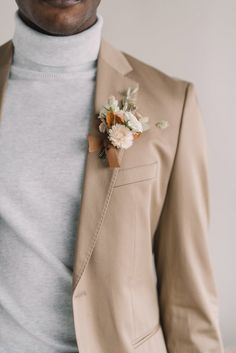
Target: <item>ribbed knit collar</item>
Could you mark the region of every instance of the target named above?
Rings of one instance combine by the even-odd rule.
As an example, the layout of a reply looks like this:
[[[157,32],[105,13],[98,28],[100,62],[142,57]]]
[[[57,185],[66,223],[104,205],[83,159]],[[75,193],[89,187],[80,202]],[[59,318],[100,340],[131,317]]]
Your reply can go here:
[[[17,11],[15,14],[15,28],[13,36],[14,52],[15,59],[19,58],[22,61],[31,62],[36,64],[54,67],[60,67],[77,66],[96,61],[98,56],[101,40],[103,23],[103,19],[101,15],[97,13],[97,22],[89,28],[79,33],[67,36],[53,36],[42,33],[28,26],[21,18]]]

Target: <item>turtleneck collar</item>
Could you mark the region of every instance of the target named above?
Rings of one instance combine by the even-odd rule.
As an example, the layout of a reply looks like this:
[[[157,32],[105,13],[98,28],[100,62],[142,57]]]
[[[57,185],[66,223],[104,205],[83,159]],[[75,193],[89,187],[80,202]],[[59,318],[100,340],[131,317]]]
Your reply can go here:
[[[97,13],[97,22],[89,28],[79,33],[67,36],[53,36],[42,33],[28,26],[21,18],[17,11],[15,14],[15,28],[12,40],[14,47],[14,55],[16,59],[20,59],[21,63],[26,62],[30,62],[40,66],[59,67],[69,67],[83,65],[96,61],[98,56],[101,40],[103,23],[103,19],[101,15]]]

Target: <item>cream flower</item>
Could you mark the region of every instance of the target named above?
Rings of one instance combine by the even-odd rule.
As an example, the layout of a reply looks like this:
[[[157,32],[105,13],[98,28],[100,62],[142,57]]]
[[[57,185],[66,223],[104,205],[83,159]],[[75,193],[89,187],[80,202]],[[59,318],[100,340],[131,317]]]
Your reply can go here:
[[[106,115],[108,111],[115,112],[119,112],[120,110],[119,103],[117,99],[113,96],[110,96],[107,101],[106,105],[104,106],[100,112],[99,117],[100,119],[106,117]]]
[[[149,117],[145,116],[144,116],[139,112],[136,111],[136,116],[141,124],[142,126],[142,130],[143,132],[149,129],[150,127],[149,123],[148,125]]]
[[[107,109],[113,112],[116,112],[120,110],[119,106],[119,102],[118,101],[114,96],[110,96],[108,99],[108,101],[106,105],[105,106]]]
[[[103,133],[107,132],[106,131],[106,124],[104,120],[102,120],[102,121],[99,125],[99,131]]]
[[[142,132],[143,130],[141,122],[140,122],[132,112],[127,111],[125,112],[124,113],[124,118],[128,126],[132,131],[137,132]]]
[[[113,125],[108,131],[108,137],[112,144],[118,148],[122,148],[126,149],[130,147],[132,145],[133,141],[133,135],[129,128],[128,129],[125,125],[117,123],[118,124]]]

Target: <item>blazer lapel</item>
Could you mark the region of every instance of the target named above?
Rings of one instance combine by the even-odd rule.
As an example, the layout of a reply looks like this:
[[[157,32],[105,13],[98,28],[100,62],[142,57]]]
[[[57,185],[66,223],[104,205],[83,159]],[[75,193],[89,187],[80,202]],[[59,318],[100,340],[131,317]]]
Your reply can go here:
[[[98,238],[105,214],[109,206],[110,199],[119,168],[111,168],[98,157],[98,152],[89,152],[87,148],[84,176],[83,190],[80,207],[80,215],[78,215],[75,248],[74,255],[73,278],[73,290],[75,289],[89,261]],[[94,103],[94,112],[91,121],[89,133],[97,136],[101,135],[98,129],[99,121],[97,115],[109,96],[113,95],[117,96],[129,87],[137,87],[138,83],[127,76],[128,73],[132,71],[132,68],[123,54],[118,50],[113,47],[102,38],[97,65],[96,91]],[[9,74],[14,51],[14,46],[11,39],[0,47],[0,115]],[[126,150],[122,149],[118,151],[118,157],[121,165],[122,157]]]
[[[81,202],[80,215],[78,222],[75,250],[73,280],[73,290],[75,289],[89,261],[98,238],[105,214],[108,208],[113,186],[115,182],[119,168],[111,168],[98,157],[98,152],[87,152],[86,161],[83,191]],[[90,129],[90,133],[94,135],[101,135],[98,129],[99,121],[97,115],[109,96],[113,95],[117,96],[121,92],[125,90],[129,87],[137,87],[139,83],[127,77],[132,68],[122,53],[114,48],[102,38],[100,50],[98,58],[95,102],[94,106],[95,110]],[[125,151],[126,150],[122,149],[118,151],[118,157],[121,165],[122,158]]]

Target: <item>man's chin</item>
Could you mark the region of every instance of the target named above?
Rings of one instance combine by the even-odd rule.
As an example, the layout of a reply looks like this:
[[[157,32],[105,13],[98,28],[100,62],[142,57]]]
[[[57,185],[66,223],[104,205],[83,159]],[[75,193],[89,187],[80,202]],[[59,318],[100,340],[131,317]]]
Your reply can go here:
[[[60,35],[67,36],[81,32],[92,25],[96,22],[96,10],[100,0],[32,0],[22,1],[18,0],[19,4],[19,10],[27,24],[41,32],[50,35]]]
[[[62,9],[65,9],[71,7],[77,6],[82,4],[82,0],[40,0],[41,2],[50,7]]]
[[[54,2],[59,0],[35,0],[34,7],[30,12],[30,16],[27,16],[28,20],[32,22],[33,26],[32,27],[46,34],[51,35],[71,35],[78,32],[80,28],[82,28],[84,24],[84,14],[85,10],[82,2],[77,2],[70,6],[68,5],[63,7],[55,6],[49,3]],[[71,1],[76,1],[74,0],[69,0],[71,4]]]

